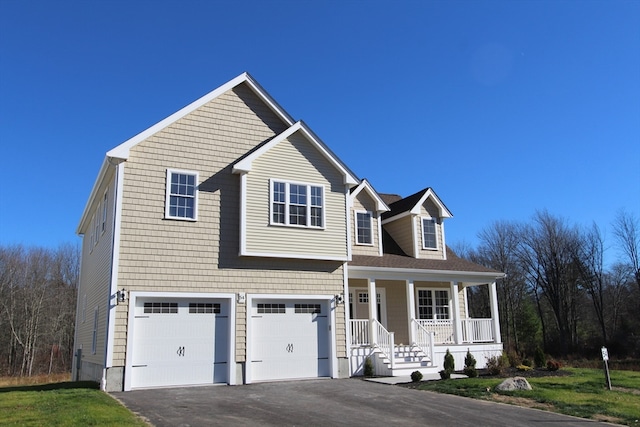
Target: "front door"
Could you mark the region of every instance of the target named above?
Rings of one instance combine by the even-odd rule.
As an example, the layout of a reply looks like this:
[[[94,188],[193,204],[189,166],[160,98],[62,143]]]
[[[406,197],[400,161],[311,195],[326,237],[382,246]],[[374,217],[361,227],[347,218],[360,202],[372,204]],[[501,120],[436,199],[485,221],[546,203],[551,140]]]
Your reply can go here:
[[[368,289],[364,288],[356,288],[351,291],[349,296],[350,298],[349,302],[350,314],[351,319],[369,319],[369,298]],[[376,319],[386,328],[387,326],[386,301],[384,289],[376,289],[377,297],[377,302],[376,306],[377,308]]]

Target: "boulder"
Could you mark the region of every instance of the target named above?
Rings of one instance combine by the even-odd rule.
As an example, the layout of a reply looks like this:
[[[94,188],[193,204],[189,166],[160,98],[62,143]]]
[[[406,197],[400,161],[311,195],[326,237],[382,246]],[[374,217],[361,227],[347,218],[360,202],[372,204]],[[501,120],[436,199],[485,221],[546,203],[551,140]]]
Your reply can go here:
[[[514,378],[509,378],[505,380],[500,384],[496,388],[496,390],[504,391],[523,390],[530,390],[532,389],[526,378],[522,377],[512,377]]]

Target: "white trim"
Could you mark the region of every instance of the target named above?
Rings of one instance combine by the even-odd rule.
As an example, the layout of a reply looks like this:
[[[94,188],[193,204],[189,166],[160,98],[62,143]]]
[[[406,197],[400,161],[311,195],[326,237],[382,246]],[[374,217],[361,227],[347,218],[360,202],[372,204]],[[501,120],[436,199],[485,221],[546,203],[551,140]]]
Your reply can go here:
[[[349,299],[350,293],[348,275],[348,263],[345,262],[343,265],[343,305],[344,309],[345,331],[345,337],[347,356],[349,356],[349,350],[351,347],[351,335],[349,331],[350,326]]]
[[[224,299],[228,300],[229,306],[229,326],[228,337],[229,343],[227,356],[228,360],[227,365],[228,365],[227,380],[229,385],[235,385],[235,379],[236,361],[235,357],[236,337],[235,330],[236,322],[235,293],[201,293],[179,292],[159,292],[133,291],[129,293],[128,317],[127,324],[128,325],[126,351],[125,371],[124,380],[124,391],[131,391],[132,359],[133,355],[136,303],[138,298],[147,298],[152,297],[156,298],[179,299]]]
[[[392,222],[402,218],[406,216],[409,216],[413,214],[411,212],[407,210],[392,217],[387,218],[382,220],[382,224],[384,225],[390,222]]]
[[[116,166],[114,184],[113,226],[112,237],[110,283],[109,303],[108,304],[109,310],[107,313],[108,318],[107,341],[107,345],[105,363],[105,367],[113,367],[113,359],[115,335],[116,305],[120,252],[120,248],[122,209],[122,203],[124,180],[125,164],[121,163]]]
[[[414,301],[415,303],[415,309],[416,319],[421,320],[452,320],[457,318],[454,315],[453,308],[452,293],[450,287],[446,288],[429,286],[418,286],[420,287],[415,287],[416,297]],[[420,312],[419,291],[446,291],[448,296],[448,319],[438,319],[436,311],[436,298],[434,293],[431,294],[432,302],[433,303],[432,308],[433,311],[431,319],[424,319],[420,318]]]
[[[272,178],[269,181],[269,226],[279,226],[300,228],[317,229],[324,230],[326,223],[326,210],[325,185],[284,179]],[[291,206],[290,199],[290,185],[294,185],[306,188],[305,196],[306,198],[306,210],[305,225],[295,224],[290,224],[290,210]],[[284,217],[285,223],[273,222],[273,207],[274,203],[273,196],[274,188],[274,183],[281,183],[285,184],[285,200],[284,204],[285,208]],[[321,188],[321,193],[322,205],[320,206],[322,215],[321,220],[322,226],[317,226],[311,225],[311,212],[312,208],[317,206],[312,205],[311,200],[311,187]],[[298,207],[303,205],[294,205]]]
[[[486,284],[499,278],[505,277],[505,273],[483,272],[477,272],[446,270],[416,269],[406,268],[373,267],[349,265],[349,279],[366,279],[371,277],[375,277],[380,280],[407,280],[412,279],[416,281],[444,281],[448,282],[454,279],[468,283],[481,284]]]
[[[283,258],[298,259],[313,260],[336,261],[350,261],[349,257],[341,256],[317,255],[311,255],[288,253],[274,253],[260,252],[246,251],[240,254],[242,256],[250,256],[272,258]]]
[[[376,220],[377,225],[378,237],[378,242],[379,256],[383,256],[384,252],[383,253],[384,250],[382,238],[382,226],[381,217],[379,214],[376,216],[377,222]]]
[[[440,231],[442,238],[442,247],[443,259],[447,261],[447,249],[445,236],[444,221],[445,220],[440,220]]]
[[[454,319],[455,343],[458,344],[462,343],[463,339],[462,335],[461,318],[460,314],[459,297],[458,293],[459,289],[458,280],[450,281],[450,303],[453,310],[452,317]]]
[[[357,185],[359,181],[338,158],[333,155],[322,141],[317,138],[303,122],[299,121],[283,132],[264,144],[247,156],[233,165],[232,173],[247,173],[251,171],[253,161],[258,158],[266,152],[295,133],[299,131],[304,135],[307,140],[311,142],[314,146],[343,176],[343,184]]]
[[[413,240],[413,252],[414,250],[413,257],[415,258],[419,258],[421,244],[420,243],[421,240],[418,234],[418,232],[416,222],[416,216],[412,216],[411,221],[412,232]]]
[[[362,210],[354,210],[354,215],[355,231],[355,244],[359,246],[374,246],[374,213],[370,211]],[[363,243],[358,241],[359,237],[358,214],[368,214],[370,220],[369,229],[369,233],[370,243]]]
[[[384,202],[366,179],[363,179],[359,185],[351,192],[350,197],[352,200],[364,189],[374,201],[376,204],[376,208],[377,212],[385,212],[391,210],[385,202]]]
[[[331,370],[330,374],[332,378],[338,377],[337,366],[336,330],[335,313],[335,306],[331,304],[336,295],[328,295],[316,294],[312,295],[306,294],[246,294],[246,348],[245,371],[245,384],[252,384],[252,365],[251,361],[252,347],[252,339],[253,333],[251,324],[253,305],[253,300],[267,300],[271,299],[278,300],[324,300],[328,309],[332,312],[332,316],[327,317],[330,323],[329,327],[331,332],[329,335],[330,339],[329,348],[330,356],[331,360],[329,365]]]
[[[433,191],[431,188],[428,188],[418,202],[413,207],[410,212],[417,215],[421,213],[421,207],[428,198],[431,198],[434,203],[439,208],[439,218],[449,218],[453,216],[451,213]]]
[[[199,173],[196,171],[182,170],[180,169],[166,168],[165,195],[165,206],[164,219],[194,222],[198,220],[198,210],[199,188]],[[194,176],[194,212],[193,217],[170,216],[170,211],[171,185],[171,178],[173,174]]]
[[[351,214],[351,210],[353,206],[353,200],[349,196],[349,186],[345,185],[345,218],[347,245],[347,256],[348,260],[352,260],[352,242],[351,238],[353,233],[352,232]]]
[[[241,256],[247,253],[246,245],[247,227],[246,229],[247,207],[246,199],[247,189],[247,173],[240,174],[240,196],[241,200],[240,207],[240,231],[239,229],[240,237],[240,242],[239,255]]]
[[[98,334],[99,328],[98,330],[99,320],[99,306],[95,306],[94,309],[94,317],[93,322],[92,333],[91,354],[94,354],[93,355],[97,354],[98,344]]]
[[[467,289],[468,288],[467,286],[463,286],[463,291],[464,303],[465,319],[467,319],[470,317],[469,314],[468,298]]]
[[[250,88],[269,106],[275,114],[288,125],[292,125],[294,121],[291,116],[283,110],[249,74],[245,72],[214,90],[203,96],[174,113],[147,129],[107,152],[107,156],[128,160],[130,149],[139,143],[178,120],[221,95],[242,83],[247,83]]]
[[[420,229],[421,231],[420,238],[422,250],[436,251],[439,250],[438,239],[438,222],[436,218],[425,216],[420,216]],[[434,233],[435,247],[427,247],[425,243],[425,229],[424,222],[427,221],[432,221],[434,228]]]

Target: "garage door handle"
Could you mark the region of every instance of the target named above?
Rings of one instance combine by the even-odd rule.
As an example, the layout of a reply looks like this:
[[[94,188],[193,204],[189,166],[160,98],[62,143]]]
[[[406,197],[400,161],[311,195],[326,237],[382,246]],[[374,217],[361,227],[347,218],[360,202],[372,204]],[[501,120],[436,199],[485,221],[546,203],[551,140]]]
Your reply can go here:
[[[286,350],[287,352],[292,353],[294,349],[293,345],[292,343],[287,345]]]
[[[179,347],[177,351],[178,356],[184,356],[185,354],[185,347],[183,346],[181,347]]]

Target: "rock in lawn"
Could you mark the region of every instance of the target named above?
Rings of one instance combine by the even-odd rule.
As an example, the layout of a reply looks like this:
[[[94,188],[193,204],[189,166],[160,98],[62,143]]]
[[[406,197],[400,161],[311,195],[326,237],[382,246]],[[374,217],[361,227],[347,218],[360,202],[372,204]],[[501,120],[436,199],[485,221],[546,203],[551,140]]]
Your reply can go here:
[[[530,385],[527,380],[523,377],[512,377],[514,378],[509,378],[505,380],[495,388],[498,390],[502,391],[525,390],[530,390],[532,389]]]

